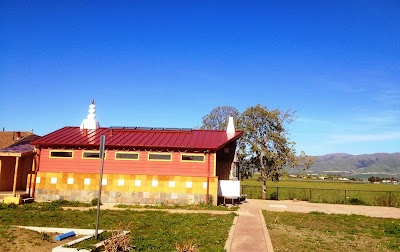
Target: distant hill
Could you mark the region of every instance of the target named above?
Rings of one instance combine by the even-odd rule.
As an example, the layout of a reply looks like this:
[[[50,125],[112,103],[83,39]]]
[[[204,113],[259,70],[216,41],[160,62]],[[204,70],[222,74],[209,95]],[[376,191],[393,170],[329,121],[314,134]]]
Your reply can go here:
[[[362,174],[369,174],[372,176],[375,174],[387,174],[388,177],[400,175],[400,153],[391,153],[393,154],[385,153],[368,154],[358,155],[353,155],[342,153],[336,153],[334,154],[328,154],[316,157],[316,161],[314,165],[310,167],[309,171],[306,173],[330,174],[334,173],[341,174],[355,175]]]

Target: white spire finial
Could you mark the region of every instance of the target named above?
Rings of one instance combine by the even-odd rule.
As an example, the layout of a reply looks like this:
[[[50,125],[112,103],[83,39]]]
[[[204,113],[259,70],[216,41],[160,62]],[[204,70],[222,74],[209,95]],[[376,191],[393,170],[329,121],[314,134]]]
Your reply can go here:
[[[96,107],[93,98],[92,102],[89,107],[88,114],[87,118],[83,120],[83,121],[80,127],[81,131],[83,129],[95,130],[99,128],[100,127],[99,123],[96,119],[96,115],[95,114],[96,110],[95,109]]]
[[[234,137],[235,133],[235,129],[233,119],[233,117],[229,117],[227,128],[226,132],[227,134],[228,139],[232,139],[230,138]]]

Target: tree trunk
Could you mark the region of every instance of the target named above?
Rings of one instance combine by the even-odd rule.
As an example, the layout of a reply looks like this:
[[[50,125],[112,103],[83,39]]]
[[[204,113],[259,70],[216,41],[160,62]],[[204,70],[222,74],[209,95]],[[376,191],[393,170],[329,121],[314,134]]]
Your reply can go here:
[[[261,168],[262,187],[262,199],[265,200],[267,199],[267,193],[266,180],[267,182],[266,168],[263,163],[263,155],[261,155],[259,156]]]
[[[263,176],[262,183],[263,181],[262,186],[262,199],[265,200],[267,199],[267,188],[266,183],[267,179],[264,177]]]

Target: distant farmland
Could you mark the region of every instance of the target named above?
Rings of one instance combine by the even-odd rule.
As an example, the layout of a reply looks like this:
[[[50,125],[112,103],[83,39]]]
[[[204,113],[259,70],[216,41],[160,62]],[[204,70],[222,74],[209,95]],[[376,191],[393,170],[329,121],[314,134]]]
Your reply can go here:
[[[284,180],[281,180],[278,182],[267,181],[267,186],[272,187],[285,187],[308,188],[320,188],[329,189],[352,190],[359,190],[382,191],[400,191],[400,185],[396,185],[380,183],[378,184],[364,182],[344,181],[321,180],[303,179],[288,179]],[[250,179],[246,179],[241,181],[241,185],[256,186],[261,186],[261,181],[257,181],[258,177],[257,175]]]
[[[291,199],[306,200],[312,202],[328,203],[349,204],[388,206],[400,207],[400,185],[386,184],[381,184],[365,183],[349,181],[339,181],[311,180],[282,180],[278,182],[267,181],[267,199],[273,199],[284,200]],[[248,198],[261,198],[261,181],[257,181],[257,177],[241,181],[242,190],[242,194],[246,194]]]

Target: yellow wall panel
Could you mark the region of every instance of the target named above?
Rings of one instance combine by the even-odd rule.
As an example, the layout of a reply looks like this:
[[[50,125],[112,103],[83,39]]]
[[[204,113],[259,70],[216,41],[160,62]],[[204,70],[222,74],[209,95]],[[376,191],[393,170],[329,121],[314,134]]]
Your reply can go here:
[[[204,195],[207,193],[207,189],[203,187],[203,183],[208,181],[206,177],[165,176],[145,175],[104,174],[103,179],[107,179],[107,185],[103,185],[102,191],[133,192],[148,192],[152,195],[158,195],[162,193],[193,194]],[[61,191],[66,190],[78,190],[97,191],[99,185],[100,179],[98,174],[90,174],[39,172],[37,177],[40,177],[40,183],[36,185],[36,189],[56,189]],[[215,201],[217,199],[218,177],[211,177],[209,180],[209,192]],[[57,177],[57,184],[51,184],[51,177]],[[124,180],[124,185],[119,187],[118,183],[119,178]],[[90,178],[90,185],[84,185],[84,181],[86,178]],[[67,184],[68,178],[74,178],[73,184]],[[135,186],[135,180],[141,180],[141,186]],[[169,181],[175,181],[175,187],[169,187]],[[186,188],[186,182],[192,182],[192,188]],[[156,187],[152,186],[152,181],[156,179],[158,184]]]

